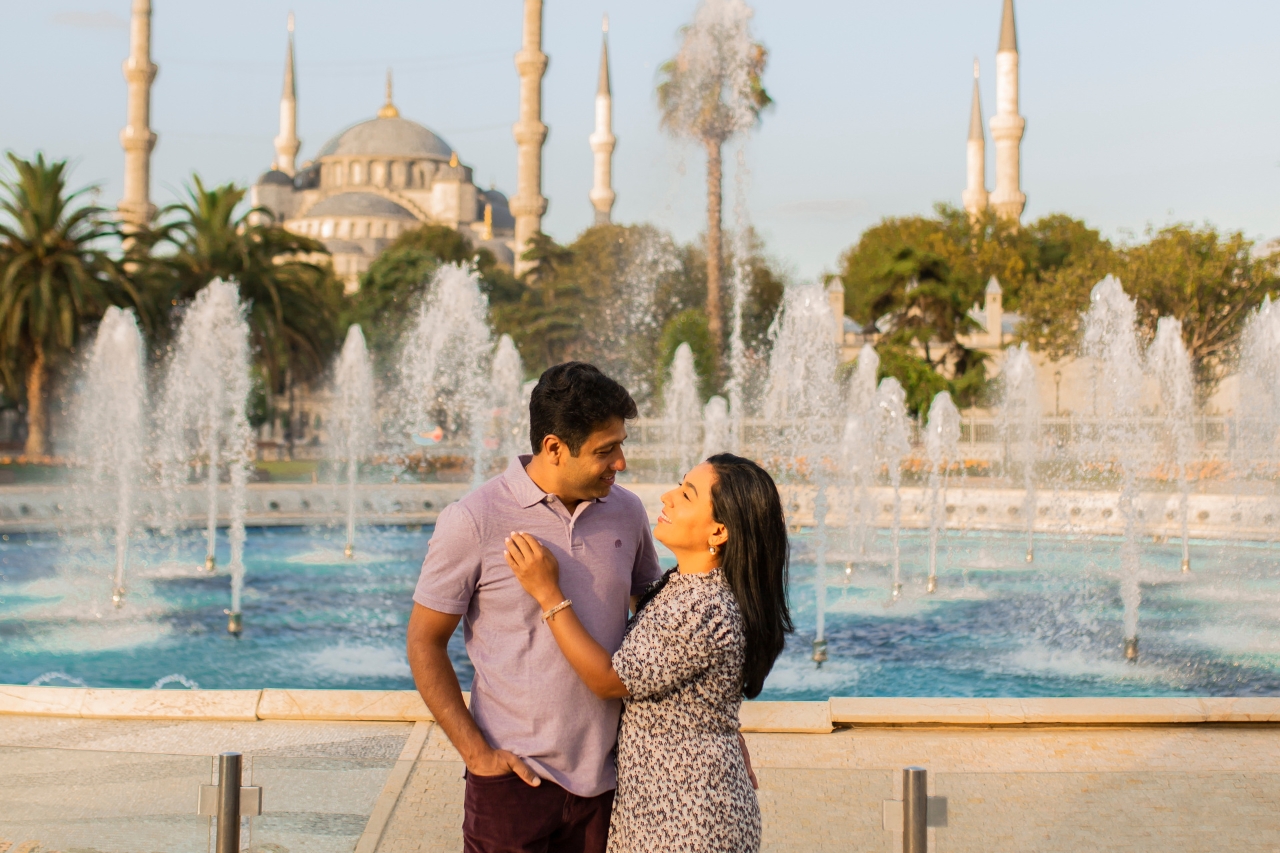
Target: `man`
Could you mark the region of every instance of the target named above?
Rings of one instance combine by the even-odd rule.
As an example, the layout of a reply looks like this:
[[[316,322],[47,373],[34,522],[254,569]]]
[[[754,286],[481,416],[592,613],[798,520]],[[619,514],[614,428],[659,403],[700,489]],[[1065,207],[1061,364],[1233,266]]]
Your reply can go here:
[[[531,395],[530,414],[531,455],[513,459],[505,472],[441,512],[418,582],[408,632],[408,657],[418,691],[465,762],[464,850],[473,853],[507,851],[604,852],[616,779],[613,755],[622,703],[598,699],[579,679],[561,653],[535,600],[524,592],[504,560],[504,539],[516,529],[536,536],[559,559],[561,586],[588,632],[610,652],[619,648],[631,604],[661,574],[645,510],[636,495],[614,485],[615,475],[625,469],[626,421],[637,417],[637,406],[624,388],[588,363],[570,362],[546,370]],[[464,637],[475,670],[469,712],[446,649],[451,634],[464,616]]]

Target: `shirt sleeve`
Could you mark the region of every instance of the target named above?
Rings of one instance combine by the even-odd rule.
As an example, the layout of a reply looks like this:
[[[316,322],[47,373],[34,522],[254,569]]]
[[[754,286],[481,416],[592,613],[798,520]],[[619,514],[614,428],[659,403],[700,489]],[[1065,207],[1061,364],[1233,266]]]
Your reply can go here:
[[[638,615],[636,623],[612,658],[613,668],[633,698],[642,699],[667,693],[709,669],[714,661],[727,651],[733,641],[731,615],[719,600],[712,598],[698,601],[690,607],[677,609],[655,608],[652,603]]]
[[[639,535],[640,545],[637,551],[632,573],[630,595],[635,596],[643,594],[650,585],[662,576],[662,570],[660,566],[652,533],[648,525],[647,516],[641,514]]]
[[[471,514],[457,504],[451,504],[441,512],[430,540],[413,597],[416,603],[439,612],[455,615],[466,614],[479,580],[482,566],[478,532]]]

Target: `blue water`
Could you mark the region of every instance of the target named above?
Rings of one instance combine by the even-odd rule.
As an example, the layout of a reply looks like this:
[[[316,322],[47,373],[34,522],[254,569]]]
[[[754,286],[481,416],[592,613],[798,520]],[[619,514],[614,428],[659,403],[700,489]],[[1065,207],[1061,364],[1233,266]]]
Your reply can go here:
[[[795,538],[791,594],[798,630],[771,675],[761,699],[821,699],[830,696],[1057,696],[1280,695],[1280,545],[1239,543],[1195,543],[1191,575],[1180,574],[1177,545],[1145,545],[1142,551],[1141,660],[1135,665],[1122,661],[1123,612],[1116,575],[1117,541],[1039,537],[1035,563],[1024,563],[1022,538],[951,533],[941,547],[939,590],[925,595],[926,536],[903,534],[903,598],[891,604],[887,535],[875,542],[871,557],[847,570],[842,560],[828,566],[826,623],[830,659],[819,669],[810,659],[816,614],[815,571],[808,536]],[[12,536],[0,542],[0,683],[26,683],[54,671],[44,683],[148,688],[167,675],[180,674],[204,688],[262,687],[411,689],[403,645],[411,594],[431,528],[363,530],[356,562],[343,559],[341,533],[322,529],[251,529],[246,547],[245,632],[239,640],[225,633],[230,581],[223,570],[212,576],[202,574],[203,540],[197,536],[143,543],[134,549],[125,608],[111,608],[111,552],[106,542],[50,536]],[[458,634],[450,649],[465,690],[473,676]]]

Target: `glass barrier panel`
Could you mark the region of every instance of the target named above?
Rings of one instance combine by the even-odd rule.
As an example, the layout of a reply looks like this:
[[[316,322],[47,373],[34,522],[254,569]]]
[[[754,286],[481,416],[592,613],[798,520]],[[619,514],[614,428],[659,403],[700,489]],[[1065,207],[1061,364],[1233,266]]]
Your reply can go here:
[[[1172,851],[1269,850],[1280,848],[1280,774],[1260,772],[1134,772],[1082,773],[931,773],[931,794],[946,798],[946,826],[930,830],[938,853],[1026,853],[1073,853],[1084,850],[1135,853],[1168,853]]]
[[[245,755],[244,784],[262,787],[262,815],[249,821],[249,845],[250,850],[279,851],[305,851],[309,853],[350,853],[367,827],[377,799],[387,784],[396,763],[395,756],[363,757],[259,755]]]
[[[762,821],[762,849],[768,851],[804,851],[810,853],[845,853],[852,851],[892,853],[894,834],[883,827],[883,801],[894,799],[894,771],[756,767],[760,787],[758,792]]]
[[[13,849],[64,850],[72,849],[102,853],[207,853],[210,845],[210,818],[197,816],[199,786],[213,782],[213,761],[210,757],[124,752],[0,747],[0,849],[11,843]]]

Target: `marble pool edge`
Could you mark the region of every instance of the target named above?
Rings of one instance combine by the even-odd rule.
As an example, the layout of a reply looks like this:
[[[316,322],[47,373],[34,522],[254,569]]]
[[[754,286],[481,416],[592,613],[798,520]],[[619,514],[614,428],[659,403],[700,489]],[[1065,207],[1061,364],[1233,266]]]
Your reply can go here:
[[[766,733],[825,733],[848,727],[1003,727],[1243,724],[1280,724],[1280,697],[1041,698],[996,698],[834,697],[826,701],[744,701],[740,717],[742,731]],[[431,722],[432,715],[415,691],[294,689],[198,690],[171,690],[0,685],[0,715],[40,716],[105,719],[216,721],[265,721]]]

